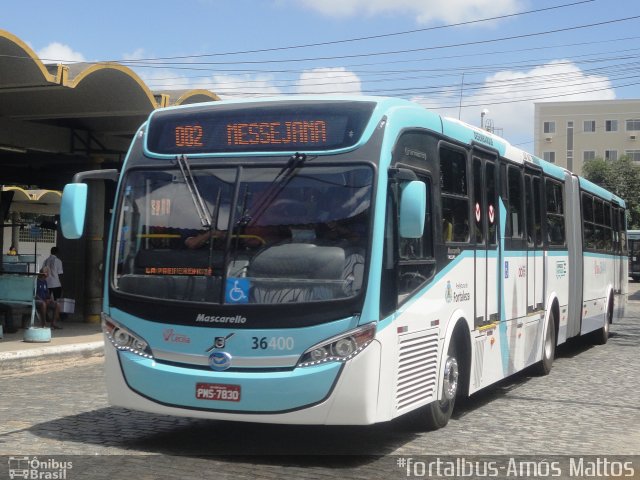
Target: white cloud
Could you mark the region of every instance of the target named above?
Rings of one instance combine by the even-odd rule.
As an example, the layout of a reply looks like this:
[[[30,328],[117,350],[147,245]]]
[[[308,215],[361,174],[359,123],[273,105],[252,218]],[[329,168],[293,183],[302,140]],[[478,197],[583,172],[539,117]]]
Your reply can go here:
[[[145,58],[145,51],[143,48],[139,48],[130,53],[126,53],[123,55],[123,59],[126,60],[139,60]]]
[[[461,116],[462,120],[473,125],[480,126],[481,112],[485,108],[489,110],[485,118],[493,121],[494,128],[501,128],[505,137],[513,143],[533,140],[534,102],[605,100],[615,99],[615,92],[608,77],[585,73],[578,66],[565,60],[558,60],[527,71],[503,71],[487,77],[479,89],[463,92]],[[443,108],[458,104],[460,92],[436,99],[425,97],[417,97],[413,100],[439,112],[443,115],[458,118],[458,108]],[[524,149],[530,149],[533,145],[525,145]]]
[[[259,97],[279,95],[282,94],[281,89],[273,84],[274,80],[271,75],[216,75],[206,80],[198,81],[194,82],[192,88],[206,88],[217,94],[221,99],[225,99],[249,97]]]
[[[168,69],[154,69],[136,68],[135,65],[127,65],[131,67],[149,87],[153,91],[176,90],[181,89],[189,89],[193,88],[191,79],[181,75],[176,71]]]
[[[86,61],[84,56],[80,53],[75,51],[67,45],[57,42],[53,42],[37,52],[38,57],[46,64],[55,63],[59,63],[82,62]]]
[[[304,94],[331,94],[335,93],[344,94],[361,94],[361,80],[356,74],[342,67],[334,68],[319,68],[303,72],[300,76],[299,83],[296,89],[297,93]]]
[[[519,9],[526,3],[522,0],[449,0],[445,1],[439,0],[300,0],[303,5],[325,15],[336,17],[356,16],[364,14],[368,15],[391,14],[407,14],[416,16],[416,22],[424,24],[433,21],[441,21],[447,23],[452,23],[513,13]]]
[[[224,74],[205,76],[201,78],[181,76],[174,71],[168,70],[157,70],[149,71],[140,68],[138,73],[151,89],[156,91],[178,89],[208,89],[223,99],[274,96],[290,93],[303,94],[361,94],[361,80],[357,75],[342,67],[334,68],[320,68],[302,72],[293,87],[291,81],[277,79],[273,74],[255,74],[233,75]]]

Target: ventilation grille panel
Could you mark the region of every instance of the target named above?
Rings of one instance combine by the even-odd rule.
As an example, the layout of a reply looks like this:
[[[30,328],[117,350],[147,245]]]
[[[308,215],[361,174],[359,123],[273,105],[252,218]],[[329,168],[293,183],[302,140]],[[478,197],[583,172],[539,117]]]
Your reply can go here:
[[[396,393],[396,408],[400,410],[412,405],[423,401],[433,396],[437,383],[438,333],[436,331],[429,333],[421,332],[417,335],[407,335],[399,337],[399,357]]]

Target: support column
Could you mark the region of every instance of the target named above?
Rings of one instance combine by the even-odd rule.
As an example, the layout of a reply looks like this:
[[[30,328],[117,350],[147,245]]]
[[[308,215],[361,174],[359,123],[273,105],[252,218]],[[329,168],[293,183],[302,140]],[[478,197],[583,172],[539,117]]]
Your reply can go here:
[[[11,228],[11,244],[15,246],[20,254],[19,241],[19,227],[15,225],[18,223],[20,216],[18,212],[12,212],[11,218],[11,222],[13,225]]]
[[[85,279],[84,312],[85,323],[99,323],[103,297],[103,266],[105,219],[105,188],[104,181],[89,181],[87,208],[85,227],[85,268],[84,275]]]

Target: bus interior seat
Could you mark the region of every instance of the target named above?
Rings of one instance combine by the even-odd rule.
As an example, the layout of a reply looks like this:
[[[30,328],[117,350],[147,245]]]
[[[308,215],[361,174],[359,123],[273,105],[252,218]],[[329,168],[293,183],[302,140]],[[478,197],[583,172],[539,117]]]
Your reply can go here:
[[[285,244],[269,248],[254,258],[248,270],[248,276],[252,278],[253,287],[251,291],[252,303],[281,303],[322,300],[341,297],[352,294],[355,285],[361,286],[364,267],[364,254],[349,252],[340,247],[330,246],[317,246],[313,244]],[[303,281],[308,279],[308,285],[304,285]]]

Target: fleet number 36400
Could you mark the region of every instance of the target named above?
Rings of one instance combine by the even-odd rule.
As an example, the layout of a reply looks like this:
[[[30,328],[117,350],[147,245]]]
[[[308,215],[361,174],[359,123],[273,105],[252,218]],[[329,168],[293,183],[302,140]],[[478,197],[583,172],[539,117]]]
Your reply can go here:
[[[253,336],[252,339],[252,344],[251,348],[255,350],[293,350],[294,346],[294,339],[291,337],[257,337]]]

